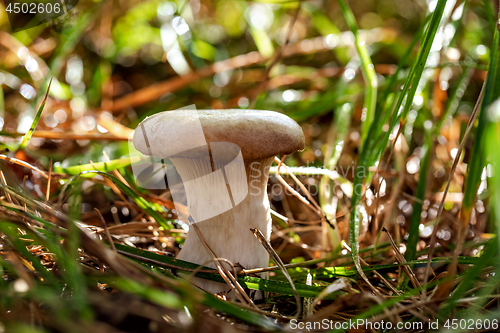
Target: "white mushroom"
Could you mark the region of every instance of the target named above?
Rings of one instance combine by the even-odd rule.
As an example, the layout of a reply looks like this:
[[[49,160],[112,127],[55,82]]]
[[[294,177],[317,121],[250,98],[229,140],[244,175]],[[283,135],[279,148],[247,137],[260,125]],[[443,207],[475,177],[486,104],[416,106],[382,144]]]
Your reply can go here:
[[[136,129],[133,141],[135,148],[144,154],[160,157],[169,157],[182,179],[186,193],[189,214],[193,217],[211,249],[218,257],[227,259],[246,268],[268,267],[269,263],[269,255],[250,230],[257,227],[269,241],[272,227],[269,202],[266,189],[270,167],[275,156],[279,154],[289,154],[304,148],[304,138],[301,128],[295,121],[284,115],[276,112],[251,110],[213,110],[184,111],[166,111],[145,119]],[[199,264],[205,264],[214,258],[204,246],[192,227],[177,258]],[[207,280],[197,279],[197,283],[206,290],[215,293],[230,290],[226,284]],[[206,266],[216,267],[213,262]]]

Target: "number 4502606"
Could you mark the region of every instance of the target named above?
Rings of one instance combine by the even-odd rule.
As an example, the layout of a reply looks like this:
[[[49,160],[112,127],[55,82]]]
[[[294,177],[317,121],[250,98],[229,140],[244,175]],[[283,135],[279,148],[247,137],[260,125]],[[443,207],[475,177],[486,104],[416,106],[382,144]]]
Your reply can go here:
[[[7,13],[27,13],[31,14],[46,13],[61,13],[61,4],[59,3],[51,4],[53,3],[9,3],[6,9]]]
[[[445,328],[455,330],[459,329],[464,330],[498,330],[499,326],[499,319],[492,319],[494,320],[486,319],[483,320],[479,319],[448,319],[444,325]]]

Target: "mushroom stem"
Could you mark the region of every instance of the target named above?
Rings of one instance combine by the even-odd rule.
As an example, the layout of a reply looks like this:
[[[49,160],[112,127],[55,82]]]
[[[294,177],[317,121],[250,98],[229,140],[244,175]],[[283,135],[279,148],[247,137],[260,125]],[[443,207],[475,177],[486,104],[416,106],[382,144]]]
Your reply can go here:
[[[196,224],[207,241],[208,245],[218,257],[227,259],[235,265],[239,264],[246,269],[264,267],[269,266],[269,256],[267,252],[249,229],[256,228],[260,230],[269,241],[272,226],[269,202],[266,189],[269,173],[269,169],[273,161],[273,157],[255,161],[244,161],[246,177],[234,177],[234,179],[246,179],[246,184],[231,184],[233,189],[248,188],[248,194],[236,206],[233,200],[231,209]],[[184,184],[191,180],[213,175],[215,170],[224,169],[222,163],[205,159],[199,159],[176,157],[171,160],[181,177]],[[187,234],[185,242],[177,258],[202,265],[214,258],[204,246],[192,227]],[[220,207],[218,197],[213,195],[208,198],[205,189],[199,185],[192,188],[186,188],[187,203],[190,214],[200,214],[199,207],[206,206],[206,201],[210,199],[210,206]],[[195,282],[203,288],[213,293],[229,291],[230,287],[224,283],[217,282],[196,278]],[[238,193],[232,193],[227,180],[228,175],[225,176],[227,188],[233,199]],[[213,262],[206,266],[215,267],[215,263]],[[205,185],[210,187],[210,182],[206,181]],[[267,278],[267,273],[261,276]],[[243,170],[235,170],[236,173]],[[205,202],[202,206],[200,202]]]

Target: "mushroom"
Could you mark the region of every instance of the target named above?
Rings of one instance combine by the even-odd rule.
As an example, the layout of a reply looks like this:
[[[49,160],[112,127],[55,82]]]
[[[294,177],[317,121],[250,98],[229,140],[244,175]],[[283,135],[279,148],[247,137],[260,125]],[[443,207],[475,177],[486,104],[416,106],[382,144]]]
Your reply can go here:
[[[304,149],[304,137],[301,128],[294,120],[278,112],[251,110],[180,110],[178,111],[166,111],[147,118],[136,129],[133,139],[134,146],[141,153],[163,158],[168,157],[181,177],[187,199],[188,210],[208,244],[218,258],[224,258],[247,269],[269,266],[269,254],[249,229],[258,228],[269,241],[272,227],[269,202],[266,189],[270,167],[275,156],[279,154],[289,154]],[[215,268],[213,256],[205,247],[193,228],[189,229],[183,246],[178,255],[179,259]],[[230,288],[224,283],[195,279],[198,285],[208,291],[215,293],[226,291]],[[172,186],[169,179],[169,188],[172,192]]]

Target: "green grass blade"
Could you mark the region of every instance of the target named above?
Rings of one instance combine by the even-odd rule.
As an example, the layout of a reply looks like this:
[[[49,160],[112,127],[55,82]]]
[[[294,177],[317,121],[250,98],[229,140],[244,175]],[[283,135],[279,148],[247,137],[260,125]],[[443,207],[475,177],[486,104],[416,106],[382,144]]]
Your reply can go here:
[[[199,265],[178,259],[177,259],[130,247],[119,244],[115,244],[117,250],[132,254],[134,255],[133,259],[144,264],[155,266],[161,270],[162,270],[162,266],[154,263],[154,262],[166,264],[171,267],[177,267],[173,270],[182,270],[191,271],[197,269]],[[293,296],[293,291],[289,283],[247,276],[238,276],[238,282],[245,288],[270,292]],[[324,288],[317,286],[310,286],[303,284],[295,284],[296,290],[301,297],[316,297]],[[223,279],[217,272],[217,270],[207,267],[203,267],[204,270],[213,270],[214,274],[210,273],[200,272],[195,275],[198,277],[224,283]],[[152,261],[141,261],[141,259],[136,257],[137,256],[149,259]],[[334,298],[333,294],[326,298]]]
[[[382,111],[384,110],[389,96],[394,89],[395,86],[398,81],[398,77],[406,63],[414,48],[417,43],[421,38],[425,30],[425,28],[429,22],[432,16],[428,15],[425,21],[415,35],[412,41],[401,58],[397,67],[396,71],[391,76],[388,83],[386,88],[383,92],[376,112],[376,118],[382,116]]]
[[[365,320],[373,317],[378,314],[391,308],[395,304],[397,303],[413,297],[419,292],[417,289],[413,289],[401,295],[393,297],[379,304],[372,306],[366,311],[350,319],[351,323],[352,321],[356,322],[359,320]],[[330,333],[336,333],[345,332],[348,330],[340,328],[341,329],[335,329],[328,332]],[[429,288],[435,286],[436,281],[427,284],[424,288]]]
[[[274,332],[278,327],[264,316],[242,308],[227,301],[221,300],[210,294],[206,293],[199,295],[201,292],[192,293],[188,288],[174,289],[179,295],[163,290],[141,284],[133,280],[120,278],[118,279],[109,279],[109,284],[118,289],[133,294],[140,296],[158,305],[172,309],[181,309],[187,307],[189,308],[191,304],[198,304],[198,302],[202,304],[232,316],[246,323],[267,329]]]
[[[385,111],[387,101],[394,86],[398,81],[398,76],[404,66],[414,47],[424,33],[426,25],[430,21],[433,16],[429,15],[426,20],[401,59],[399,63],[396,71],[391,77],[390,81],[381,98],[376,111],[376,115],[363,146],[358,162],[358,167],[366,167],[374,165],[374,160],[369,159],[371,153],[377,143],[377,137],[380,136],[384,123],[390,118],[391,113]],[[405,87],[409,82],[410,75],[411,77],[411,70],[407,77],[406,83],[399,95],[403,95],[406,92]],[[398,99],[395,99],[391,109],[395,111]]]
[[[439,0],[433,13],[428,27],[424,35],[424,39],[419,49],[418,56],[411,69],[409,75],[402,92],[395,107],[388,131],[383,135],[381,139],[373,140],[368,136],[369,141],[364,145],[358,161],[357,168],[364,168],[366,171],[368,167],[373,166],[387,145],[389,136],[396,124],[402,116],[407,114],[416,91],[418,83],[422,75],[430,50],[433,41],[440,24],[446,2],[446,0]],[[350,220],[350,240],[353,258],[359,272],[363,272],[359,260],[359,243],[358,243],[360,223],[360,201],[362,194],[360,190],[354,190],[351,202],[352,210]],[[364,181],[364,173],[356,172],[356,176],[354,182],[354,189],[361,188]],[[399,112],[405,96],[407,97],[407,102],[403,111]],[[376,132],[375,125],[375,120],[370,130]]]
[[[432,133],[429,129],[426,133],[426,137],[424,145],[421,147],[424,151],[424,156],[421,161],[420,173],[419,174],[419,179],[415,196],[416,198],[413,204],[413,211],[411,217],[409,230],[409,234],[407,242],[407,250],[405,254],[406,261],[413,260],[415,257],[420,231],[419,229],[422,217],[421,218],[422,209],[427,187],[427,182],[429,171],[430,160],[433,152],[433,137]]]
[[[493,44],[491,52],[490,64],[485,84],[484,97],[481,106],[480,112],[478,116],[478,126],[476,131],[476,135],[466,179],[465,183],[463,203],[462,204],[462,212],[468,216],[472,210],[481,178],[482,170],[485,165],[485,158],[483,148],[482,150],[485,130],[489,121],[488,114],[485,109],[492,103],[493,99],[498,97],[498,93],[500,90],[500,67],[499,44],[500,41],[498,29],[495,29]]]
[[[64,29],[61,35],[61,39],[55,52],[51,62],[50,62],[49,66],[52,76],[58,77],[64,66],[66,59],[73,51],[78,44],[85,31],[92,22],[95,17],[99,14],[102,7],[105,2],[99,2],[93,10],[87,11],[80,15],[78,15],[74,24],[68,25],[68,28]]]
[[[55,51],[49,66],[50,70],[50,74],[54,77],[58,78],[63,68],[67,58],[79,43],[82,36],[97,15],[101,12],[100,10],[105,2],[105,1],[97,2],[97,6],[92,10],[86,11],[77,16],[75,23],[67,26],[67,28],[62,31],[61,38]],[[41,94],[37,94],[34,100],[37,101]],[[46,80],[43,85],[47,84]]]
[[[495,16],[491,7],[488,1],[489,0],[483,0],[484,8],[485,9],[487,18],[492,28],[496,27],[495,18]]]
[[[21,240],[19,235],[16,231],[18,227],[17,225],[3,220],[0,224],[0,231],[5,235],[6,235],[8,240],[14,248],[30,262],[40,275],[43,279],[53,286],[58,286],[58,283],[54,277],[40,261],[40,260],[30,253],[25,244]]]
[[[279,330],[277,326],[267,318],[262,315],[246,310],[231,303],[222,300],[210,294],[205,293],[202,301],[201,302],[203,305],[217,309],[227,314],[243,321],[250,324],[265,328],[265,329],[270,331],[274,331]]]
[[[405,254],[405,259],[409,261],[414,259],[416,255],[419,236],[423,203],[427,188],[427,180],[429,172],[430,159],[433,151],[433,137],[439,135],[442,125],[446,119],[456,112],[460,100],[464,93],[473,72],[472,67],[468,66],[464,71],[455,89],[452,94],[452,97],[448,103],[443,115],[437,123],[434,130],[430,131],[426,131],[426,140],[422,148],[424,151],[424,156],[421,161],[420,176],[417,187],[410,223],[408,240],[407,241],[407,250]],[[399,288],[406,287],[409,280],[406,274]]]
[[[3,119],[5,116],[5,101],[3,88],[3,84],[0,83],[0,117]],[[2,129],[1,126],[0,129]]]
[[[438,121],[436,125],[435,135],[439,135],[444,122],[455,114],[458,108],[460,102],[464,94],[472,76],[474,72],[474,68],[476,63],[469,59],[465,62],[472,61],[464,69],[462,74],[455,88],[452,92],[451,97],[441,118]]]
[[[500,133],[500,99],[497,99],[495,103],[488,110],[489,116],[491,121],[487,129],[487,138],[484,143],[485,145],[485,149],[488,153],[489,159],[492,163],[493,171],[493,175],[489,180],[488,186],[491,190],[491,195],[490,204],[492,208],[491,216],[496,228],[496,234],[498,235],[500,228],[500,136],[497,134]],[[498,246],[500,249],[500,237],[496,236],[498,242],[499,242]]]
[[[39,108],[31,126],[27,133],[24,136],[20,144],[18,149],[25,149],[34,132],[39,120],[45,106],[48,96],[50,89],[51,84],[52,82],[52,78],[51,78],[48,84],[47,90],[44,98]]]
[[[314,280],[324,280],[341,277],[351,277],[353,278],[360,277],[355,267],[351,266],[339,266],[337,267],[330,267],[307,270],[312,275]],[[428,261],[425,259],[421,259],[417,260],[413,260],[406,262],[406,264],[395,263],[391,264],[384,264],[364,266],[362,268],[365,273],[375,271],[389,270],[406,265],[410,266],[417,265],[425,265]],[[462,256],[458,258],[459,264],[470,265],[474,265],[478,263],[480,258],[467,256]],[[451,257],[435,257],[431,262],[435,264],[447,264],[452,262],[453,258]],[[295,276],[291,273],[292,277]]]
[[[61,167],[60,165],[54,166],[53,171],[60,173],[64,173],[70,175],[76,175],[86,171],[91,171],[110,172],[122,168],[126,167],[134,163],[137,163],[143,159],[140,157],[133,157],[131,158],[116,159],[108,162],[99,162],[90,164],[86,164],[78,165],[67,167]],[[92,174],[87,175],[92,177]]]
[[[334,118],[331,123],[329,135],[333,138],[327,142],[325,154],[324,167],[334,173],[339,158],[340,158],[348,132],[354,107],[353,103],[344,103],[335,109]],[[319,203],[322,210],[325,214],[328,220],[334,225],[335,229],[328,228],[328,232],[331,241],[330,245],[334,253],[339,247],[341,238],[336,221],[336,212],[332,205],[332,201],[334,197],[334,191],[335,187],[333,181],[329,175],[322,175],[320,183],[320,188]],[[338,85],[337,95],[344,95],[347,89],[347,83],[345,79],[341,79]],[[326,244],[326,239],[323,240]]]
[[[488,265],[490,265],[497,260],[498,250],[497,241],[493,239],[485,245],[485,247],[481,256],[474,266],[466,271],[464,278],[458,286],[453,292],[450,298],[446,301],[446,305],[442,311],[442,314],[446,316],[451,312],[456,305],[456,301],[462,297],[464,293],[470,290],[477,281],[479,276]]]
[[[137,295],[152,302],[164,307],[177,310],[182,309],[184,305],[182,300],[176,295],[172,293],[145,285],[133,280],[129,279],[119,278],[120,279],[115,279],[112,283],[113,286],[120,290],[126,291],[132,294]]]
[[[393,111],[391,120],[389,125],[389,129],[386,133],[382,134],[380,140],[377,141],[376,149],[374,151],[374,156],[371,157],[373,161],[377,160],[386,146],[390,135],[398,122],[402,120],[404,125],[404,123],[413,103],[413,100],[415,95],[427,61],[430,50],[441,21],[446,3],[446,0],[439,0],[433,13],[428,27],[424,35],[423,40],[418,53],[417,58],[414,62],[402,91],[400,95]],[[403,109],[399,110],[403,104],[405,102]]]
[[[80,254],[79,251],[80,247],[81,231],[75,222],[81,219],[82,191],[82,186],[80,182],[74,187],[71,195],[68,199],[69,207],[69,218],[67,224],[67,234],[64,241],[64,250],[60,249],[60,258],[61,266],[64,267],[64,274],[68,285],[71,289],[73,294],[74,302],[76,309],[80,312],[81,316],[89,318],[90,314],[90,310],[87,306],[87,294],[85,278],[82,273],[81,267],[79,261]]]
[[[374,119],[377,100],[377,91],[378,83],[377,78],[372,61],[369,54],[364,41],[360,40],[356,21],[351,9],[345,0],[338,0],[345,19],[354,36],[356,49],[360,57],[363,76],[366,83],[363,115],[362,134],[363,141],[367,137],[369,129]]]
[[[421,220],[422,207],[422,203],[425,199],[427,184],[427,179],[430,159],[433,149],[433,137],[439,135],[442,125],[446,119],[453,115],[456,111],[460,100],[464,93],[473,72],[472,66],[468,66],[464,71],[455,89],[452,94],[452,97],[448,103],[443,115],[437,123],[434,130],[426,133],[426,140],[424,146],[421,147],[425,152],[421,163],[420,176],[415,197],[417,197],[413,205],[413,210],[410,222],[409,235],[405,257],[407,261],[415,259],[417,243],[419,238],[419,228]]]

